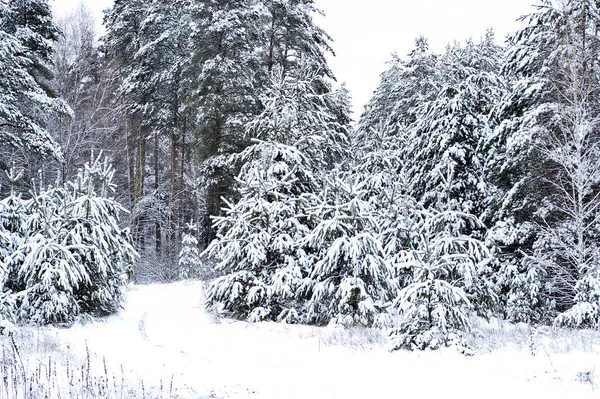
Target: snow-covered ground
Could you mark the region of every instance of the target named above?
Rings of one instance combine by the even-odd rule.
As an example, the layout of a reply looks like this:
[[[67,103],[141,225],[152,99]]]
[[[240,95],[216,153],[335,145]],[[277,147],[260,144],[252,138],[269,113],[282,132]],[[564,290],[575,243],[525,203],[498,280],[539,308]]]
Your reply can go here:
[[[73,363],[90,361],[92,373],[112,375],[115,379],[143,380],[149,386],[163,386],[161,396],[171,392],[173,397],[188,398],[431,398],[600,398],[600,347],[597,333],[552,338],[539,335],[535,357],[526,344],[508,343],[497,349],[497,340],[502,337],[501,328],[489,328],[478,340],[479,351],[475,356],[466,357],[451,349],[432,352],[388,352],[384,335],[375,330],[294,326],[271,323],[253,324],[219,319],[203,310],[203,284],[199,282],[182,282],[167,285],[133,286],[128,292],[124,310],[116,316],[67,329],[46,328],[22,333],[20,339],[31,341],[27,347],[21,346],[27,369],[33,367],[31,361],[43,362],[45,355],[59,364],[62,355]],[[486,341],[493,350],[482,350]],[[146,397],[161,397],[156,392]]]

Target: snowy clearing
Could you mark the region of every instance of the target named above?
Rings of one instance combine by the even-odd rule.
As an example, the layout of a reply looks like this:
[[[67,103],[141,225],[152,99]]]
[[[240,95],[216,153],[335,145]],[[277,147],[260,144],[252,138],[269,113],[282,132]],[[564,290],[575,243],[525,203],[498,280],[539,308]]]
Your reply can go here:
[[[55,375],[68,375],[68,369],[79,362],[86,363],[88,347],[92,375],[105,376],[110,380],[144,381],[143,395],[147,397],[210,398],[402,398],[457,397],[467,398],[494,397],[527,398],[598,398],[600,385],[600,335],[590,332],[563,332],[553,336],[540,332],[536,337],[536,356],[531,356],[527,334],[516,327],[492,327],[473,341],[479,353],[469,358],[451,349],[432,352],[388,352],[386,337],[376,330],[360,329],[324,328],[266,323],[255,324],[218,319],[203,309],[203,282],[182,282],[165,285],[133,286],[128,292],[124,309],[116,316],[67,329],[45,328],[27,328],[18,333],[17,340],[26,371],[47,363]],[[4,359],[10,349],[8,340],[2,337]],[[132,388],[127,392],[139,398],[139,389]]]

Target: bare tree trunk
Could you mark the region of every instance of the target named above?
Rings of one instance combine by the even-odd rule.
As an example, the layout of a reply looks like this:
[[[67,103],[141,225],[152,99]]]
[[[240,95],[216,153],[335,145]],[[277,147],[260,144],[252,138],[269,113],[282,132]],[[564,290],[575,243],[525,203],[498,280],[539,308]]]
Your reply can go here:
[[[171,202],[172,224],[172,241],[175,246],[177,246],[178,240],[180,198],[179,176],[180,156],[180,138],[178,132],[173,132],[171,138],[171,174],[170,178],[171,192]]]
[[[154,153],[154,186],[157,196],[159,191],[160,183],[159,158],[159,137],[158,130],[155,134]],[[161,221],[158,217],[155,221],[155,247],[156,255],[160,257],[162,245],[162,240]]]
[[[128,123],[127,140],[127,148],[129,183],[129,189],[130,205],[132,209],[137,201],[135,193],[135,184],[136,178],[135,169],[136,163],[135,159],[136,147],[134,126],[133,128],[131,121]]]
[[[136,166],[135,181],[135,193],[136,203],[140,201],[144,196],[144,175],[146,159],[147,140],[146,140],[149,127],[142,124],[137,140],[137,149],[138,149]],[[143,221],[139,220],[138,223],[139,247],[143,250],[145,246],[145,239],[143,231]]]

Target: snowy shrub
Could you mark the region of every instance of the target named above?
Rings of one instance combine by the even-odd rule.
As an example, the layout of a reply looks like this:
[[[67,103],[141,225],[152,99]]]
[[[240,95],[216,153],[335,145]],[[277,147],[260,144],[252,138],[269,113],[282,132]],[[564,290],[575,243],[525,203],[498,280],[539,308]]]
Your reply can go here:
[[[577,328],[587,327],[588,328],[600,329],[600,276],[596,276],[589,274],[578,281],[575,288],[576,292],[575,298],[576,304],[571,308],[565,312],[561,313],[555,320],[555,326],[561,326]]]
[[[483,304],[495,301],[495,293],[491,291],[482,274],[490,258],[490,253],[484,243],[461,233],[464,229],[477,227],[480,223],[474,216],[452,211],[439,212],[433,211],[423,213],[422,221],[416,228],[411,249],[404,251],[405,267],[412,271],[412,282],[401,290],[392,307],[400,312],[401,320],[399,326],[391,331],[392,349],[422,349],[453,345],[461,341],[461,333],[470,329],[469,315],[474,309],[473,302]]]

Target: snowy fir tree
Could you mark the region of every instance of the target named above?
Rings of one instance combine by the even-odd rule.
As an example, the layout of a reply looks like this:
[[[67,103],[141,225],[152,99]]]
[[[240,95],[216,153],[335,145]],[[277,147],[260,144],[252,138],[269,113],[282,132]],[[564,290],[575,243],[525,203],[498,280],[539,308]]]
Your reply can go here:
[[[3,267],[8,273],[8,278],[4,283],[4,293],[10,295],[16,304],[15,317],[22,322],[39,324],[71,322],[81,313],[101,316],[113,313],[120,307],[125,268],[134,261],[136,254],[127,231],[118,226],[119,215],[124,209],[109,196],[115,187],[111,182],[114,171],[108,164],[97,159],[78,173],[76,180],[57,187],[41,190],[29,200],[23,202],[21,219],[16,221],[8,216],[16,201],[13,197],[3,202],[3,213],[4,229],[10,229],[13,236],[17,235],[18,239],[13,239],[13,246],[3,262]]]
[[[396,271],[385,257],[385,252],[375,207],[367,198],[366,181],[338,176],[334,175],[310,213],[311,218],[320,221],[304,239],[311,261],[314,265],[308,279],[303,284],[303,290],[312,294],[307,304],[309,320],[319,324],[331,323],[344,325],[387,326],[392,321],[385,310],[397,291]]]
[[[195,277],[199,275],[202,269],[202,263],[198,246],[198,239],[196,238],[197,230],[193,222],[187,224],[187,232],[183,234],[181,248],[179,255],[178,265],[179,267],[179,278],[183,279],[187,279]]]
[[[446,52],[441,59],[435,84],[438,88],[436,97],[415,107],[416,119],[408,128],[408,136],[404,159],[410,160],[406,174],[410,177],[410,194],[421,201],[424,206],[443,208],[450,198],[453,203],[452,208],[463,212],[481,215],[485,206],[486,188],[481,157],[478,148],[490,129],[488,116],[503,93],[503,85],[499,75],[500,48],[493,43],[493,35],[490,31],[479,45],[469,41],[464,47],[458,44],[447,47]],[[449,193],[442,182],[449,168],[453,172],[453,185]]]
[[[252,156],[251,161],[245,164],[239,177],[241,199],[227,208],[225,215],[216,219],[217,237],[207,249],[207,253],[220,259],[219,268],[228,273],[213,282],[209,290],[209,303],[221,303],[226,314],[255,321],[265,319],[282,319],[293,322],[300,316],[296,299],[299,284],[308,272],[302,251],[298,244],[300,239],[306,235],[309,229],[304,212],[308,198],[302,195],[306,191],[314,191],[309,187],[315,184],[306,157],[294,147],[274,142],[259,142],[244,152],[242,156]]]
[[[84,266],[89,279],[80,283],[74,293],[82,312],[101,316],[114,313],[118,310],[122,299],[122,288],[125,271],[135,262],[137,255],[132,245],[129,230],[119,226],[120,217],[127,212],[113,197],[116,188],[113,182],[115,171],[106,159],[98,157],[86,165],[78,173],[75,180],[66,184],[63,189],[64,196],[61,200],[64,214],[62,227],[67,233],[63,242],[72,245],[84,246],[88,248],[74,254],[76,258]]]
[[[6,146],[56,158],[62,159],[61,150],[46,129],[46,115],[71,115],[70,109],[62,100],[55,98],[48,93],[46,88],[32,71],[37,61],[30,55],[35,53],[25,45],[38,46],[19,35],[29,35],[28,30],[24,28],[15,27],[8,11],[12,10],[2,8],[0,16],[0,73],[3,77],[3,83],[0,87],[0,143]],[[39,38],[44,45],[47,39]],[[45,54],[48,50],[38,49]],[[23,4],[29,3],[23,0]],[[34,38],[38,37],[31,33]],[[0,154],[4,158],[5,154]]]
[[[389,127],[382,123],[378,128],[373,128],[368,131],[360,129],[352,136],[352,152],[353,156],[349,163],[354,176],[362,182],[363,188],[367,193],[363,196],[373,211],[373,215],[380,237],[386,259],[395,268],[399,286],[405,286],[407,273],[399,266],[402,262],[400,258],[401,251],[409,247],[410,239],[410,232],[415,222],[413,218],[418,207],[417,200],[408,194],[408,180],[405,168],[404,150],[407,144],[404,132]]]
[[[391,331],[392,349],[436,349],[443,346],[458,345],[463,346],[462,334],[470,329],[470,314],[476,305],[482,310],[490,310],[495,299],[495,295],[492,285],[484,278],[491,256],[489,250],[484,243],[461,232],[481,226],[481,222],[474,216],[454,211],[422,211],[420,221],[415,228],[410,249],[403,251],[404,267],[411,271],[411,282],[400,291],[393,304],[393,308],[398,309],[401,319],[400,325]]]
[[[15,321],[16,317],[16,306],[15,299],[11,291],[6,287],[10,285],[10,279],[14,278],[14,273],[11,274],[10,264],[6,261],[9,257],[24,241],[25,237],[25,233],[23,229],[27,215],[25,205],[25,201],[15,191],[14,186],[18,184],[23,175],[22,171],[18,172],[14,169],[11,170],[6,172],[8,182],[11,186],[10,195],[0,201],[0,311],[0,319]]]
[[[301,297],[308,294],[300,292],[301,282],[312,272],[309,260],[301,243],[313,225],[307,212],[321,185],[323,171],[335,156],[342,153],[346,127],[339,125],[327,106],[327,94],[319,94],[314,84],[316,76],[309,68],[304,68],[293,74],[286,74],[282,68],[274,70],[271,88],[263,101],[266,105],[265,111],[247,125],[248,134],[255,137],[252,145],[238,155],[231,157],[231,162],[240,162],[242,166],[237,179],[240,200],[229,204],[224,216],[215,219],[218,236],[207,249],[207,254],[220,259],[219,268],[228,273],[212,283],[209,292],[209,304],[220,303],[225,313],[255,321],[266,319],[295,322],[303,318]]]

